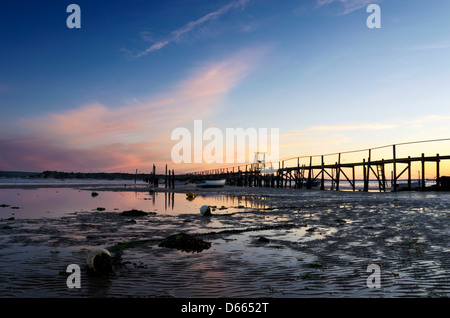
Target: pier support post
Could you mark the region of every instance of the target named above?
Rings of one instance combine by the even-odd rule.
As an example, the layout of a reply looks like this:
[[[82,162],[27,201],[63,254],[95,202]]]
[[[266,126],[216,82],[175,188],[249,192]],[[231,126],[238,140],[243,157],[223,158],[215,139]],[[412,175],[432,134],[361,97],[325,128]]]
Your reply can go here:
[[[304,164],[301,165],[300,176],[299,174],[300,180],[300,189],[303,189],[304,181],[304,173],[305,169],[304,168]]]
[[[324,186],[324,177],[325,173],[324,168],[324,157],[322,154],[321,159],[321,183],[320,190],[324,190],[325,189]]]
[[[386,181],[385,170],[385,166],[384,159],[382,160],[383,162],[381,167],[381,171],[382,175],[381,174],[382,186],[383,192],[386,192]]]
[[[368,159],[367,163],[366,178],[366,190],[367,192],[369,188],[370,174],[371,158],[371,149],[369,149]]]
[[[440,163],[439,154],[437,154],[436,157],[436,188],[439,192],[440,188]]]
[[[422,180],[421,189],[424,190],[425,190],[425,164],[424,153],[422,153],[421,158],[422,174]]]
[[[339,191],[340,173],[340,161],[341,155],[339,152],[338,158],[336,174],[336,191]]]
[[[352,185],[353,191],[356,191],[355,178],[355,167],[356,166],[352,165],[352,180],[353,178],[352,183],[353,181]]]
[[[280,164],[278,164],[279,166],[277,172],[277,174],[275,178],[276,188],[279,188],[280,172]]]
[[[244,182],[244,186],[247,186],[248,184],[248,167],[246,164],[245,173]]]
[[[310,156],[310,165],[308,174],[308,178],[307,189],[311,189],[312,187],[312,156]]]
[[[367,160],[363,159],[363,182],[364,184],[363,191],[366,192],[368,191],[368,186],[366,170],[366,161]]]
[[[412,186],[411,188],[411,159],[410,161],[411,157],[409,155],[408,157],[408,167],[407,165],[408,173],[408,190],[411,190]]]
[[[397,191],[397,180],[396,163],[396,145],[393,145],[393,190],[394,192]]]

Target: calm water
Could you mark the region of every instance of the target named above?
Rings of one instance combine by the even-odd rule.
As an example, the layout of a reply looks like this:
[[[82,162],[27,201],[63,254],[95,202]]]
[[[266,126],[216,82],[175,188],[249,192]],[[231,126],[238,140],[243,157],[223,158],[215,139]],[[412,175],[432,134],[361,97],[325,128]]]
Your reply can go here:
[[[182,193],[142,192],[132,192],[98,191],[99,196],[93,197],[90,190],[81,190],[69,188],[39,188],[37,189],[0,189],[0,205],[8,205],[0,208],[0,218],[14,217],[18,219],[34,219],[46,217],[57,217],[66,216],[74,213],[98,211],[112,212],[114,211],[121,212],[125,210],[136,209],[148,212],[155,212],[159,214],[169,214],[173,215],[184,214],[198,214],[202,205],[217,206],[216,214],[225,211],[229,213],[235,211],[239,207],[257,207],[254,201],[242,196],[230,196],[220,195],[198,196],[193,200],[187,200],[186,194]],[[259,203],[258,207],[264,207]]]

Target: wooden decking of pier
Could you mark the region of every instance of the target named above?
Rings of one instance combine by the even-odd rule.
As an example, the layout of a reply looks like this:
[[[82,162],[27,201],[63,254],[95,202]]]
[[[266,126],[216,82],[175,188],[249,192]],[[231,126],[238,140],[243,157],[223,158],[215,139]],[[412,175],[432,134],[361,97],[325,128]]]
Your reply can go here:
[[[265,163],[260,162],[225,168],[206,170],[189,174],[191,181],[206,179],[226,179],[229,185],[261,187],[310,189],[314,186],[318,186],[321,190],[325,190],[325,181],[331,182],[333,190],[340,190],[341,182],[348,182],[351,190],[356,191],[356,176],[355,169],[359,168],[362,175],[363,191],[369,191],[369,181],[376,181],[379,191],[383,192],[389,189],[396,192],[399,188],[399,182],[402,176],[405,184],[403,187],[410,190],[413,188],[412,181],[412,164],[417,162],[421,165],[419,181],[421,191],[426,189],[425,165],[430,162],[435,164],[436,184],[433,189],[439,190],[442,188],[440,166],[442,160],[450,160],[450,155],[439,155],[427,156],[423,153],[419,156],[398,158],[396,154],[398,144],[389,146],[392,147],[392,158],[372,160],[372,153],[374,149],[386,148],[387,146],[367,149],[367,157],[359,162],[341,162],[341,153],[336,153],[338,160],[332,164],[324,162],[324,156],[311,156],[286,159],[278,162],[279,168],[272,173],[265,173],[264,167]],[[285,166],[285,161],[297,158],[297,165]],[[386,166],[392,167],[391,176],[386,177]],[[320,163],[313,164],[313,157],[320,157]],[[300,164],[300,159],[304,160],[309,157],[309,164]],[[404,143],[405,144],[432,142],[430,141]],[[431,140],[434,141],[449,141],[450,139]],[[391,188],[387,185],[390,180]]]

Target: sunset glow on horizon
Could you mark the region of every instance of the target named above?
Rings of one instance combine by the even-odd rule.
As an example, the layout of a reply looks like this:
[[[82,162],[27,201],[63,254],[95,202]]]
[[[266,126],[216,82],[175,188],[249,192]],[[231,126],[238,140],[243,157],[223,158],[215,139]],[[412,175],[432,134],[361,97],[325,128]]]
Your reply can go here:
[[[193,131],[194,121],[202,120],[204,130],[215,127],[225,135],[226,128],[279,129],[279,160],[301,157],[309,164],[308,156],[341,153],[386,146],[372,152],[373,160],[392,159],[392,144],[450,138],[450,62],[450,25],[448,21],[449,1],[397,0],[338,0],[275,1],[271,0],[167,1],[120,1],[96,2],[79,0],[81,28],[68,28],[66,7],[72,2],[60,1],[33,1],[26,5],[14,2],[3,6],[0,15],[1,64],[0,83],[0,105],[2,116],[0,132],[0,171],[40,171],[49,170],[83,172],[150,172],[154,163],[161,173],[166,165],[178,173],[237,166],[241,163],[175,163],[170,153],[177,142],[171,139],[172,132],[179,127]],[[397,146],[397,157],[450,155],[450,140]],[[368,29],[366,7],[373,3],[380,5],[382,21],[379,29]],[[342,154],[341,160],[348,163],[367,159],[367,151]],[[427,178],[436,178],[434,163],[427,163]],[[441,175],[450,174],[450,162],[442,161]],[[255,155],[250,151],[246,155],[250,163]],[[326,158],[331,165],[336,159],[334,155]],[[285,163],[297,165],[296,158]],[[203,140],[202,147],[208,146],[208,140]]]

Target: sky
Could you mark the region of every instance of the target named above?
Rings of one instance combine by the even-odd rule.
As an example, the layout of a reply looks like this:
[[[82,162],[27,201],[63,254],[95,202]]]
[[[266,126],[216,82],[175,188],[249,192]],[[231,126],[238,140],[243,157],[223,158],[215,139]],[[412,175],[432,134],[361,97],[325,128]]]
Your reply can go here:
[[[194,120],[201,120],[203,129],[213,128],[225,134],[226,128],[265,128],[272,132],[279,131],[279,159],[364,149],[413,141],[450,138],[450,21],[450,2],[446,0],[169,0],[160,1],[37,0],[3,2],[0,12],[0,170],[41,171],[45,170],[122,172],[151,171],[153,163],[162,171],[165,164],[176,171],[188,172],[235,165],[214,163],[174,163],[172,149],[179,141],[172,139],[172,131],[183,127],[194,134]],[[450,141],[398,147],[400,155],[450,155]],[[379,4],[382,28],[369,28],[366,22],[371,13],[366,11],[369,4]],[[80,28],[69,28],[66,21],[73,12],[66,9],[72,3],[80,7]],[[364,153],[343,156],[343,162],[359,160],[368,155]],[[380,156],[391,156],[389,147]],[[253,161],[253,155],[248,153],[248,161]]]

